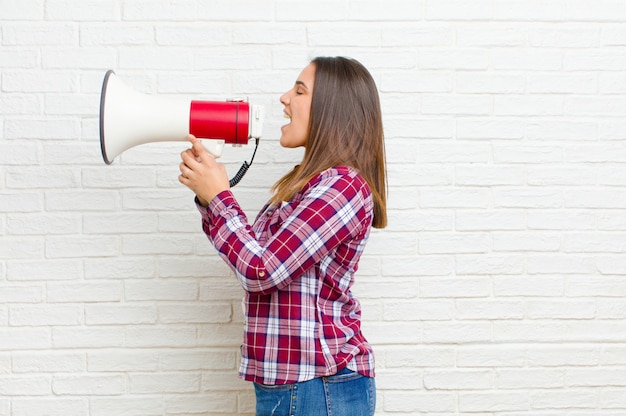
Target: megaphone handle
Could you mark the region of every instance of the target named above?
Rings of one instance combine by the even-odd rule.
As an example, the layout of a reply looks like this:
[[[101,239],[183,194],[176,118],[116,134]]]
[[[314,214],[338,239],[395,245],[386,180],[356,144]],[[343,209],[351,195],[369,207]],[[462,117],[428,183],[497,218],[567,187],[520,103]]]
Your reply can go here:
[[[225,140],[200,139],[205,149],[215,157],[218,158],[221,156],[225,144]]]

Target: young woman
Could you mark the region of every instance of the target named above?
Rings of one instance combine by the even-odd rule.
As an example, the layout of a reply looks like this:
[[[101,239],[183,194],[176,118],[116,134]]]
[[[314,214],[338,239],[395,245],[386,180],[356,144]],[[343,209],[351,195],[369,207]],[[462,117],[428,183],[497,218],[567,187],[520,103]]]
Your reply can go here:
[[[245,323],[240,377],[255,383],[257,415],[347,416],[374,415],[375,404],[374,358],[372,349],[360,328],[361,309],[351,290],[360,257],[372,227],[386,227],[386,174],[381,111],[376,85],[366,68],[355,60],[341,57],[318,57],[302,70],[293,87],[279,98],[290,122],[281,128],[280,144],[288,148],[305,147],[303,161],[274,185],[273,196],[251,226],[231,192],[225,169],[191,136],[192,148],[183,152],[179,180],[196,194],[196,202],[202,216],[203,229],[221,256],[231,267],[244,290]]]

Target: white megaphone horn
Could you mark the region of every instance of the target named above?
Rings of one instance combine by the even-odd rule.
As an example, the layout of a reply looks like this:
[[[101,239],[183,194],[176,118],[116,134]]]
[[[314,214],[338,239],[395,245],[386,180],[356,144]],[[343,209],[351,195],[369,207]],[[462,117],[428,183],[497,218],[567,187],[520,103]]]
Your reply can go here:
[[[106,164],[111,164],[118,155],[134,146],[151,142],[184,141],[189,133],[201,139],[211,139],[202,141],[206,149],[216,157],[220,157],[224,144],[240,145],[247,144],[250,138],[256,139],[256,145],[261,136],[264,114],[263,107],[243,101],[204,101],[157,97],[144,94],[135,91],[120,81],[112,69],[105,73],[101,94],[99,119],[100,123],[100,141],[102,156]]]

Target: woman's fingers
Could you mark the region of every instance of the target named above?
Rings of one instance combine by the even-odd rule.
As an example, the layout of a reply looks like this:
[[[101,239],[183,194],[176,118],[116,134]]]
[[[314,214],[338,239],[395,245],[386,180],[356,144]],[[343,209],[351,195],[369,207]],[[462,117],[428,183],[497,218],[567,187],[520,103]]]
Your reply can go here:
[[[190,140],[192,147],[182,152],[181,157],[182,161],[179,166],[180,171],[179,182],[188,187],[197,195],[200,201],[209,201],[220,192],[229,188],[229,182],[226,170],[224,166],[216,161],[215,157],[206,150],[200,140],[189,134],[188,139]]]

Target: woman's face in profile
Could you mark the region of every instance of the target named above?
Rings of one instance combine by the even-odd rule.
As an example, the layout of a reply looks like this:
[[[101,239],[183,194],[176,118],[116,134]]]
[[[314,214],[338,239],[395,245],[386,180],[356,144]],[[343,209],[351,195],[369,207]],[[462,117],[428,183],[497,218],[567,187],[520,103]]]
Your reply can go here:
[[[315,64],[310,64],[304,68],[298,77],[292,88],[280,97],[280,101],[284,106],[284,111],[285,117],[289,119],[289,123],[281,127],[281,132],[280,143],[283,147],[290,148],[305,146],[309,135],[309,124],[314,80],[315,76]]]

